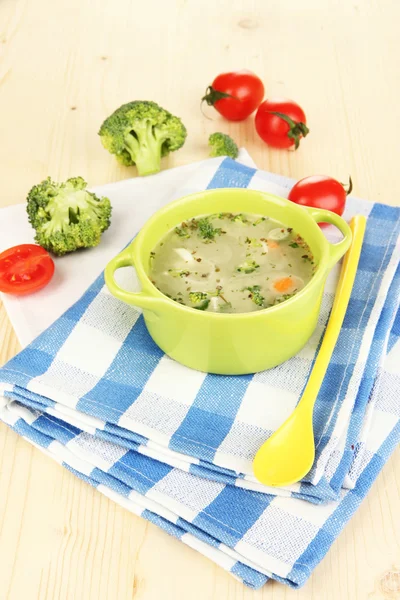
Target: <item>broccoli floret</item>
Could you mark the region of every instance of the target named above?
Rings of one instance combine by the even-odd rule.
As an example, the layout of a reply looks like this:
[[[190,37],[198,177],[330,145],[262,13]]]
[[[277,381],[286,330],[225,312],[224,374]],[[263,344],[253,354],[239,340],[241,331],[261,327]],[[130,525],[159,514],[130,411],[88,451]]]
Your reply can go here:
[[[228,135],[220,132],[217,132],[210,135],[208,142],[211,149],[210,154],[211,157],[226,156],[236,159],[239,153],[238,147],[232,138]]]
[[[147,175],[160,171],[161,157],[180,148],[185,142],[187,131],[181,120],[152,101],[134,101],[123,105],[119,108],[104,121],[99,131],[102,144],[110,153],[115,154],[119,162],[127,166],[136,165],[139,175]]]
[[[189,295],[189,299],[192,304],[193,304],[193,308],[195,308],[199,310],[204,310],[209,306],[210,300],[207,293],[201,292],[190,292]]]
[[[252,300],[256,305],[260,306],[264,306],[264,304],[265,298],[261,295],[260,290],[261,292],[261,288],[258,284],[254,286],[243,288],[251,293],[249,295]]]
[[[260,266],[253,260],[246,260],[246,261],[237,267],[236,270],[238,272],[249,274],[255,271]]]
[[[55,183],[49,177],[30,190],[27,199],[27,210],[29,221],[36,231],[35,240],[39,245],[57,255],[62,255],[80,248],[93,247],[99,244],[102,232],[110,226],[111,206],[108,198],[99,198],[85,188],[87,184],[82,177],[70,178],[64,183]]]
[[[215,228],[209,220],[210,219],[206,218],[201,218],[198,222],[198,232],[200,237],[206,240],[214,240],[216,235],[220,235],[222,231],[221,228]]]

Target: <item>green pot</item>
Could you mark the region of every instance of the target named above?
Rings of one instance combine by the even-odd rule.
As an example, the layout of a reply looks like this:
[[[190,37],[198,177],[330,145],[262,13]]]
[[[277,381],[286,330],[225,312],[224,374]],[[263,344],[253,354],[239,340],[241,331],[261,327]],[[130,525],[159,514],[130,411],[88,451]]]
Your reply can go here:
[[[147,328],[155,343],[170,357],[187,366],[202,371],[220,374],[244,374],[258,372],[279,365],[293,356],[305,345],[316,327],[326,277],[333,265],[344,255],[351,243],[351,230],[341,217],[329,211],[303,207],[284,199],[267,193],[244,189],[215,189],[187,196],[164,207],[151,217],[132,243],[110,262],[105,269],[105,281],[112,294],[126,303],[142,308]],[[217,212],[244,212],[268,216],[293,229],[303,237],[312,250],[317,266],[316,273],[310,282],[292,298],[276,306],[255,312],[235,314],[223,314],[200,311],[180,304],[168,298],[153,285],[148,276],[150,268],[150,253],[165,234],[180,222],[197,216]],[[134,265],[142,288],[141,293],[131,293],[119,287],[114,278],[115,269]],[[339,243],[333,245],[328,242],[317,223],[330,223],[338,227],[344,237]]]

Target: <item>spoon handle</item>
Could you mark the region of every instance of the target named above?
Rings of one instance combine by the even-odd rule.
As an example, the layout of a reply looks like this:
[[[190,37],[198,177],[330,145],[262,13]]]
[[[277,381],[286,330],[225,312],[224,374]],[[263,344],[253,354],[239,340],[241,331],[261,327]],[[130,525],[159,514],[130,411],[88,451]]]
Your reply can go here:
[[[356,274],[364,236],[366,224],[366,217],[359,215],[352,218],[350,225],[353,234],[352,243],[344,258],[331,312],[321,346],[309,379],[298,406],[310,403],[310,408],[313,407],[324,378],[343,323],[350,298]]]
[[[298,405],[286,421],[265,441],[256,454],[253,463],[253,471],[256,478],[265,485],[282,487],[300,481],[311,469],[315,456],[315,449],[313,429],[313,408],[333,352],[345,316],[356,274],[365,231],[366,219],[362,216],[356,216],[351,221],[350,226],[353,236],[352,243],[344,259],[332,309],[321,346],[308,381]]]

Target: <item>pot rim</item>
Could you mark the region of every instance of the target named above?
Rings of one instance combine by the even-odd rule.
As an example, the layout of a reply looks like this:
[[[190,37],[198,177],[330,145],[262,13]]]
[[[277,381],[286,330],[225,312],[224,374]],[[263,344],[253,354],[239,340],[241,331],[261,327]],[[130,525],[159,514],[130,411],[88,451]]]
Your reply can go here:
[[[152,215],[126,250],[130,251],[132,265],[136,270],[140,282],[143,288],[142,294],[159,301],[171,309],[191,314],[193,318],[212,319],[252,319],[265,317],[267,314],[272,316],[292,307],[296,303],[322,285],[327,274],[348,249],[351,239],[351,231],[346,221],[336,214],[326,210],[301,206],[294,203],[285,198],[267,192],[243,188],[218,188],[194,193],[183,197],[167,204]],[[228,192],[233,195],[254,195],[263,196],[266,202],[283,205],[296,214],[307,215],[310,224],[316,234],[320,244],[321,254],[315,273],[310,281],[297,293],[291,298],[275,306],[270,307],[255,311],[240,313],[218,313],[202,311],[176,302],[161,292],[151,281],[145,270],[141,257],[142,248],[147,234],[156,223],[172,210],[181,205],[188,205],[201,197],[214,195],[221,192]],[[335,244],[331,244],[323,234],[317,222],[318,217],[320,222],[329,218],[329,222],[339,228],[343,235],[343,240]]]

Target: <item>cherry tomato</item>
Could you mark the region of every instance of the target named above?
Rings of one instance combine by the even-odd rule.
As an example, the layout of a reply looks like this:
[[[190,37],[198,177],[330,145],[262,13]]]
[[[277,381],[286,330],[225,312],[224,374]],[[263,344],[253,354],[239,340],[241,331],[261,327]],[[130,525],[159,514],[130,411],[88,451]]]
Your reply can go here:
[[[216,77],[211,85],[207,88],[206,93],[202,100],[209,105],[214,107],[222,116],[231,121],[240,121],[245,119],[256,110],[262,101],[264,96],[264,86],[260,78],[250,71],[246,70],[231,72],[221,74]]]
[[[300,106],[292,100],[284,99],[273,99],[264,101],[258,108],[255,119],[255,125],[257,132],[262,139],[269,145],[276,148],[289,148],[294,145],[297,150],[301,138],[306,136],[309,132],[306,122],[306,117],[304,112]]]
[[[29,294],[39,290],[48,284],[52,277],[54,272],[54,263],[48,252],[38,245],[30,244],[23,244],[8,249],[0,254],[0,291],[6,293],[17,295]]]
[[[338,214],[342,215],[344,211],[347,196],[352,190],[352,181],[350,176],[347,191],[343,184],[329,176],[317,175],[304,178],[298,181],[291,190],[288,197],[292,201],[301,205],[329,210]]]

